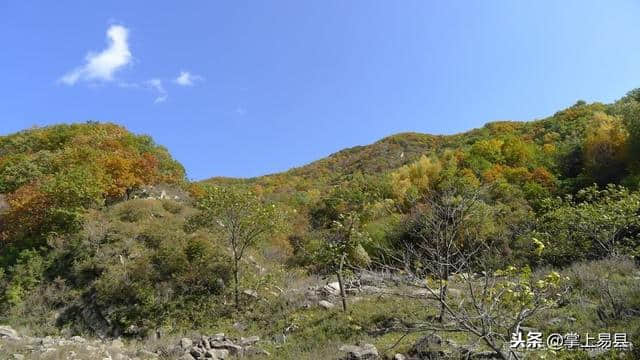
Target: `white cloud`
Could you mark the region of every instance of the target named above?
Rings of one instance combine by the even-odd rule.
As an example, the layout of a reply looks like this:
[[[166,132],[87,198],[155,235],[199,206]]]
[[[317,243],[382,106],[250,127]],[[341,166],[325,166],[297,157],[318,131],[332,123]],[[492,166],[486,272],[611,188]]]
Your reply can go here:
[[[179,85],[184,86],[190,86],[195,85],[193,84],[198,81],[202,81],[205,79],[201,76],[192,74],[190,72],[186,71],[181,71],[177,78],[173,81]]]
[[[72,85],[79,81],[90,81],[94,80],[109,81],[113,80],[114,73],[131,62],[132,58],[128,43],[128,29],[120,25],[111,25],[107,31],[108,43],[108,47],[99,53],[91,52],[86,55],[86,64],[71,71],[63,76],[60,81],[68,85]]]
[[[154,79],[148,80],[146,84],[152,89],[156,91],[158,95],[154,101],[154,103],[160,103],[166,101],[168,97],[168,94],[164,87],[163,88],[162,80],[155,78]]]

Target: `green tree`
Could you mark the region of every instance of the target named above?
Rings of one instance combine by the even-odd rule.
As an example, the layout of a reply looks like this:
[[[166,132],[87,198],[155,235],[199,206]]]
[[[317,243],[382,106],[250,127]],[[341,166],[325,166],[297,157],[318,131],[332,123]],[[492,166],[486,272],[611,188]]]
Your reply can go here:
[[[246,254],[247,250],[253,247],[259,242],[280,231],[283,225],[282,215],[277,207],[273,204],[266,204],[259,198],[252,193],[241,188],[233,187],[222,187],[206,186],[203,195],[198,199],[196,206],[201,212],[189,219],[188,227],[192,229],[203,227],[215,233],[219,233],[230,248],[233,265],[234,293],[235,305],[239,310],[239,280],[241,273],[241,262]]]
[[[545,202],[548,210],[540,216],[533,236],[543,241],[548,250],[545,254],[544,259],[553,265],[564,266],[576,261],[599,259],[618,254],[634,252],[640,244],[640,219],[638,215],[640,208],[640,194],[632,193],[623,187],[611,185],[604,189],[600,189],[595,186],[579,191],[576,197],[568,196],[564,199],[550,199]]]
[[[610,116],[600,112],[596,112],[593,118],[593,126],[588,132],[584,144],[585,169],[588,175],[600,185],[617,182],[626,175],[626,162],[628,139],[629,135],[622,122],[619,118]]]
[[[370,237],[365,231],[361,229],[360,216],[355,212],[351,212],[347,214],[341,214],[338,220],[334,221],[329,229],[322,231],[321,237],[324,241],[322,245],[314,255],[314,261],[318,270],[322,272],[335,274],[339,284],[343,311],[347,311],[347,306],[344,282],[344,276],[346,268],[361,268],[370,264],[371,260],[363,245],[370,241]]]

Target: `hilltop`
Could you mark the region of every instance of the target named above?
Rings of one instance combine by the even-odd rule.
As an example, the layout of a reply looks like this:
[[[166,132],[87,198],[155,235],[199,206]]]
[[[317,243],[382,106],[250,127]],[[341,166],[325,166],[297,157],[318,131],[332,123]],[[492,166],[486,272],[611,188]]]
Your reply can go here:
[[[37,357],[48,351],[60,357],[83,350],[86,336],[94,354],[192,359],[210,351],[224,357],[234,353],[281,359],[335,359],[349,352],[348,359],[378,358],[488,357],[507,358],[510,332],[519,327],[551,332],[628,332],[635,342],[640,341],[640,288],[637,284],[640,233],[640,89],[611,104],[579,102],[546,118],[528,122],[499,121],[456,135],[395,134],[369,145],[352,147],[286,172],[248,179],[218,177],[189,184],[182,166],[148,136],[133,134],[116,124],[94,122],[36,128],[0,137],[0,323],[16,328],[0,327],[0,357],[14,353]],[[592,355],[633,357],[639,354],[618,349]],[[553,356],[569,359],[576,353],[562,350]],[[466,296],[469,289],[492,296]],[[434,334],[422,337],[425,328]]]

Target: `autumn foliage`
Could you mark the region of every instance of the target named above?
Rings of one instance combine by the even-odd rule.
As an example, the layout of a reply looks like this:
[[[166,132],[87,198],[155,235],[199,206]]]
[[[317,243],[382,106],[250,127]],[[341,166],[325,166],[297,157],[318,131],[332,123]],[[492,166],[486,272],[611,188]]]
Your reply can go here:
[[[31,129],[0,138],[0,193],[6,194],[9,209],[2,215],[4,226],[0,238],[4,243],[26,237],[42,237],[51,232],[64,233],[77,228],[79,216],[84,209],[101,206],[107,201],[127,197],[131,191],[145,185],[161,183],[179,183],[184,181],[184,171],[181,165],[172,159],[166,149],[156,145],[150,137],[133,135],[122,127],[112,124],[88,123],[86,124],[62,125]]]

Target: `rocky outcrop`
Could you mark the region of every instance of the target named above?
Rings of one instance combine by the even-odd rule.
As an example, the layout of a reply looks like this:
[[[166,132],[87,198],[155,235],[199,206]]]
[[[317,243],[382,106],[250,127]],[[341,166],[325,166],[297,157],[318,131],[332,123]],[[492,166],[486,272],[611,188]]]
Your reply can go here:
[[[128,349],[122,341],[118,339],[109,341],[97,340],[88,340],[79,336],[74,336],[70,338],[54,337],[50,336],[42,337],[32,337],[20,334],[9,326],[0,326],[0,359],[40,359],[40,358],[73,360],[88,359],[133,360],[154,360],[159,358],[159,354],[143,349]]]
[[[158,349],[154,351],[133,346],[127,346],[121,339],[105,340],[89,340],[79,336],[69,338],[53,337],[49,336],[40,338],[35,337],[23,336],[9,326],[0,326],[0,359],[43,358],[74,360],[86,359],[135,360],[176,359],[187,360],[220,360],[245,357],[258,358],[270,358],[270,354],[258,346],[261,339],[257,336],[242,337],[238,339],[234,339],[227,337],[222,333],[196,338],[183,338],[174,345]]]
[[[245,337],[235,340],[227,337],[222,332],[211,336],[202,336],[196,340],[185,338],[181,339],[177,347],[183,352],[179,359],[184,360],[195,360],[202,359],[223,360],[232,357],[237,357],[261,355],[267,357],[271,356],[268,352],[256,346],[260,339],[258,336]]]

